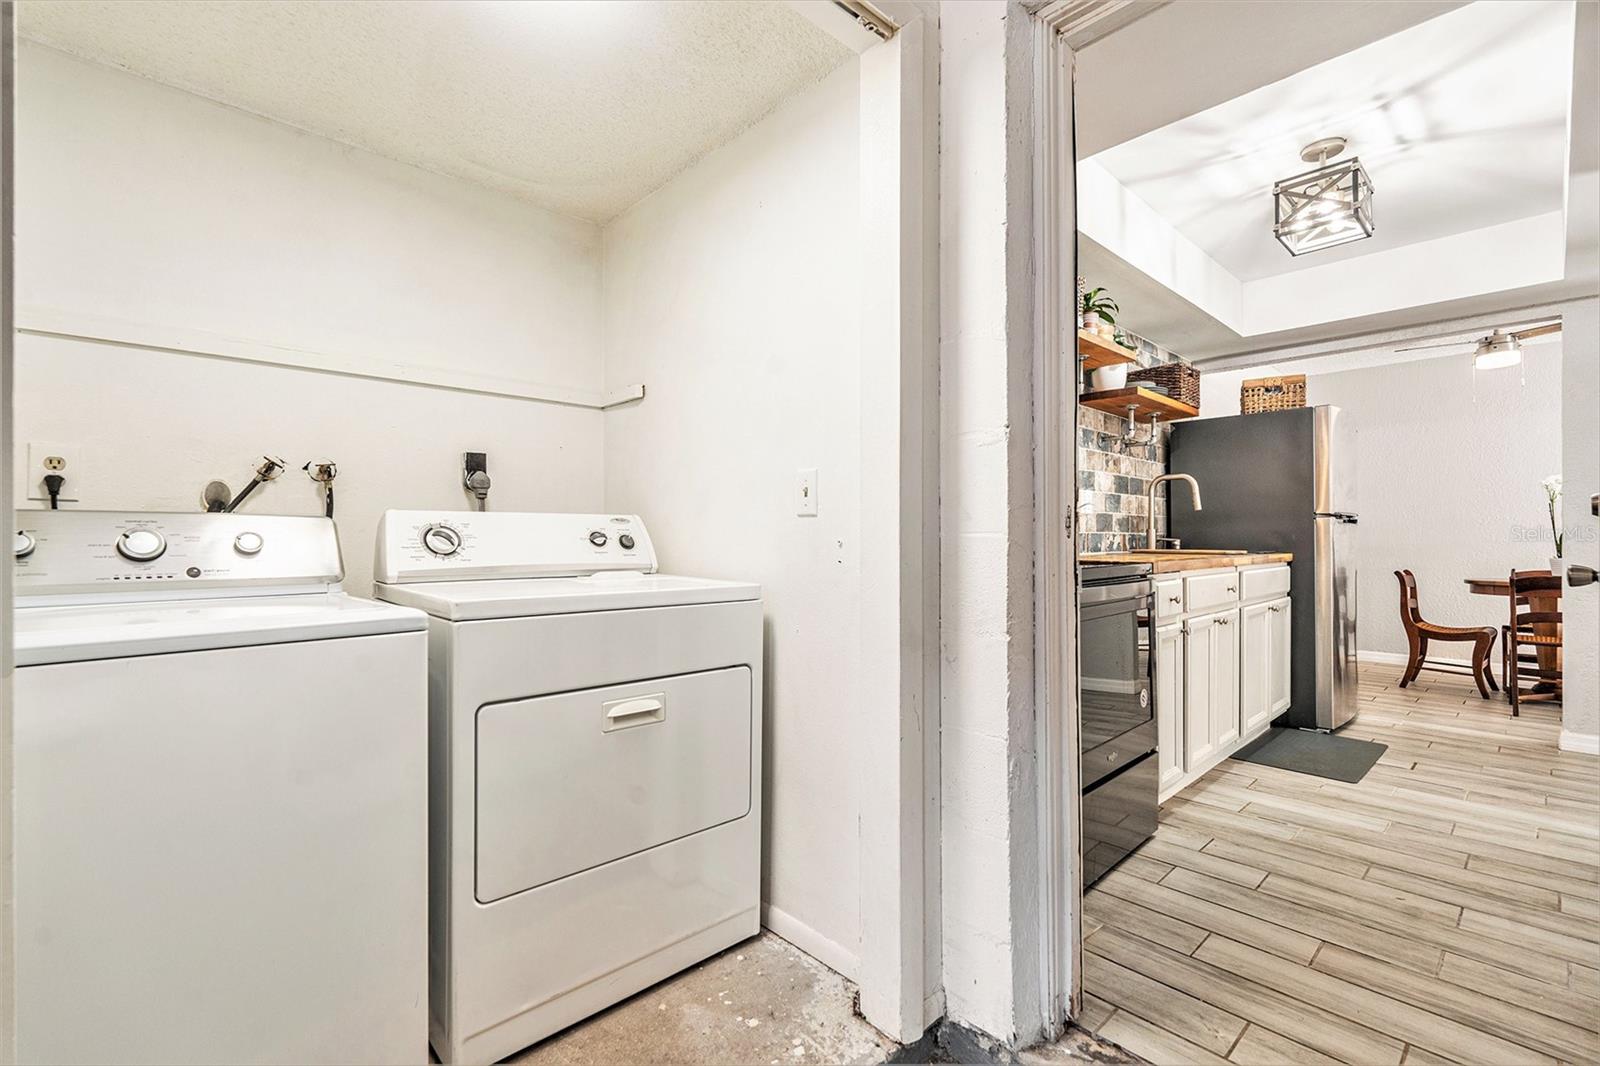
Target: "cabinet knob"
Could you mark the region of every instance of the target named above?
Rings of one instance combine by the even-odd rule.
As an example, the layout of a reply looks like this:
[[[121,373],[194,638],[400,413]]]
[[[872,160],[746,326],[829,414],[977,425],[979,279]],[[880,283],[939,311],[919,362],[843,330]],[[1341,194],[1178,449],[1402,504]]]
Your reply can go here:
[[[1268,609],[1271,613],[1279,613],[1280,608],[1276,606],[1269,606]]]
[[[1168,596],[1168,602],[1172,604],[1181,604],[1181,596]]]
[[[1236,594],[1237,590],[1235,586],[1227,586],[1225,591]]]

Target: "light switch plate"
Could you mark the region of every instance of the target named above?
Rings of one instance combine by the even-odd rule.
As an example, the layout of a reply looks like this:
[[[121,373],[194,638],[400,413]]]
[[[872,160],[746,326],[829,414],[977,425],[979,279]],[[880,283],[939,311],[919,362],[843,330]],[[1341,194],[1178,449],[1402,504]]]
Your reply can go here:
[[[817,491],[817,468],[802,468],[797,471],[796,491],[796,515],[801,516],[816,516],[818,512]]]
[[[50,499],[43,480],[47,473],[61,473],[65,478],[58,500],[62,502],[77,502],[80,498],[78,491],[83,473],[81,467],[79,450],[76,446],[49,442],[30,442],[28,446],[28,467],[26,475],[28,494],[28,499],[43,501]]]

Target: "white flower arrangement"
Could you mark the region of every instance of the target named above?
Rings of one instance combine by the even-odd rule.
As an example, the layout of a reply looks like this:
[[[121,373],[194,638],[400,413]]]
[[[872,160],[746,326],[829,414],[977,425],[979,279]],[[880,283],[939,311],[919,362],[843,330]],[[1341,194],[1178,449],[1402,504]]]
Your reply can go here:
[[[1563,484],[1561,475],[1555,474],[1547,477],[1541,482],[1541,486],[1544,490],[1548,501],[1548,507],[1554,540],[1556,554],[1558,558],[1562,556],[1563,538],[1557,518],[1557,506],[1562,494]]]

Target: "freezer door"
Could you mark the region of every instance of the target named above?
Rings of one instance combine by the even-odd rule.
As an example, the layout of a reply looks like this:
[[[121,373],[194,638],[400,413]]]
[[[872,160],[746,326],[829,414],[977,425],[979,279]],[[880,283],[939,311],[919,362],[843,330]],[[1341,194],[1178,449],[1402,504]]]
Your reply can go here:
[[[1356,616],[1357,594],[1356,540],[1358,525],[1353,516],[1321,516],[1316,519],[1315,588],[1315,639],[1316,729],[1335,730],[1352,720],[1357,714],[1356,686],[1358,681]]]

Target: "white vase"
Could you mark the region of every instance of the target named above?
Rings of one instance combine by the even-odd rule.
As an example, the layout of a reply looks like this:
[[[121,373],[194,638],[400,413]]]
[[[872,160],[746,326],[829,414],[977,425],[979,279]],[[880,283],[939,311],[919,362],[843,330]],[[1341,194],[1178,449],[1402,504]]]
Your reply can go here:
[[[1564,573],[1564,562],[1562,557],[1558,555],[1549,558],[1549,569],[1554,576],[1561,577]]]
[[[1084,312],[1082,318],[1082,328],[1090,332],[1097,332],[1101,322],[1099,313],[1090,311],[1092,312]]]
[[[1129,364],[1125,363],[1119,363],[1096,368],[1091,373],[1091,380],[1093,388],[1097,391],[1120,389],[1126,387]]]

